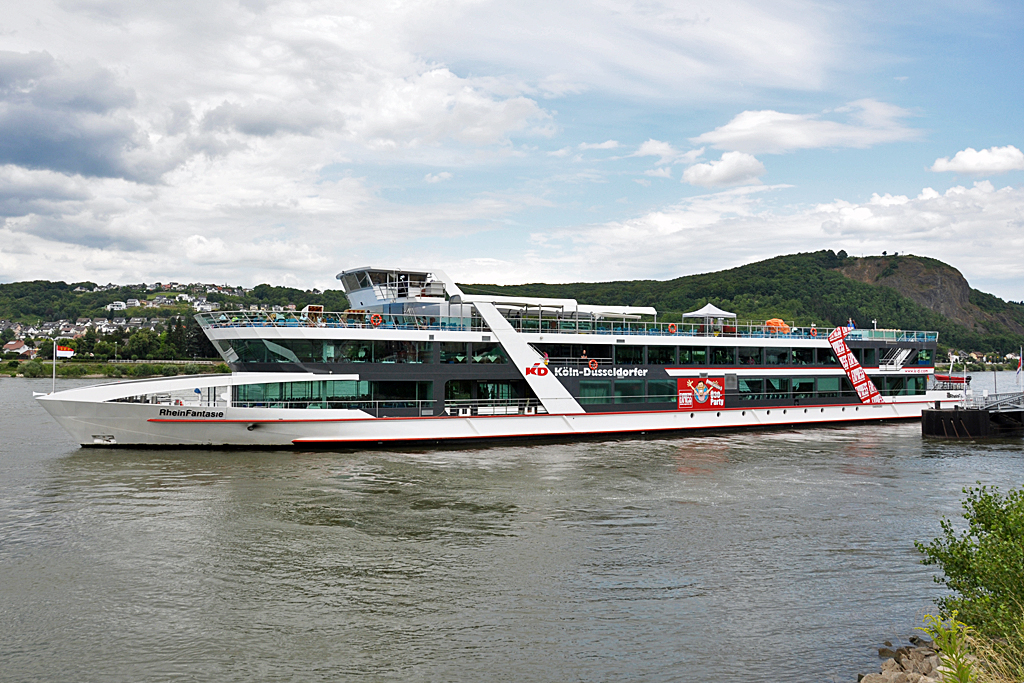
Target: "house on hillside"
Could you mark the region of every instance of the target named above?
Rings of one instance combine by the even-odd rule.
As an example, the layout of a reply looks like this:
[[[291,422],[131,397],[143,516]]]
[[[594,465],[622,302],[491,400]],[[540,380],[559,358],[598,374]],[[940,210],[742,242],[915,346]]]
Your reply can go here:
[[[119,311],[127,309],[127,304],[122,301],[115,301],[108,304],[105,308],[109,311]]]
[[[19,355],[19,359],[28,360],[34,359],[39,350],[28,345],[22,340],[13,340],[3,345],[3,353],[16,353]]]

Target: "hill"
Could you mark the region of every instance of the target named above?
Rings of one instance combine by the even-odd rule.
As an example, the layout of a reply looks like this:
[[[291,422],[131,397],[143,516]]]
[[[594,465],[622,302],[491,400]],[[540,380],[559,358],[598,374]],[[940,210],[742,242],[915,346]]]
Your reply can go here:
[[[468,293],[575,298],[588,304],[655,306],[662,320],[678,319],[682,312],[694,310],[709,302],[738,314],[740,319],[761,320],[777,317],[799,324],[839,325],[852,318],[859,327],[870,327],[875,319],[879,328],[897,328],[939,331],[941,344],[967,350],[1006,353],[1017,350],[1024,341],[1024,306],[972,289],[958,270],[937,260],[909,255],[851,258],[843,252],[821,251],[782,256],[718,272],[687,276],[665,281],[645,280],[598,283],[536,284],[505,286],[482,284],[459,285]]]
[[[261,284],[251,290],[227,286],[220,288],[198,284],[175,286],[174,290],[165,290],[159,286],[133,285],[98,287],[92,282],[70,283],[38,280],[0,284],[0,319],[33,324],[39,321],[74,320],[80,317],[110,317],[114,315],[106,310],[106,305],[116,301],[126,301],[130,299],[151,300],[158,296],[172,297],[180,293],[206,297],[208,301],[219,303],[225,308],[295,304],[299,309],[309,304],[322,304],[330,310],[344,310],[348,304],[342,291],[330,290],[322,292],[315,290],[304,291],[298,289]],[[133,308],[115,314],[124,317],[140,316],[164,318],[192,313],[191,308],[186,302],[157,308]]]

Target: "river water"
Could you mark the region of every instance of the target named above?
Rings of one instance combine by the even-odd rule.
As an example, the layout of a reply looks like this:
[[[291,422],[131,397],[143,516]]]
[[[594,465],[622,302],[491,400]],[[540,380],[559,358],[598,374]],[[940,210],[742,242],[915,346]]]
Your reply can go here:
[[[49,391],[49,380],[2,379],[0,394],[0,681],[272,681],[405,680],[436,681],[855,681],[857,672],[877,671],[880,641],[911,635],[940,592],[912,544],[936,536],[941,516],[958,516],[962,486],[979,481],[1007,488],[1022,483],[1024,444],[1020,439],[980,443],[922,440],[918,423],[703,435],[674,439],[404,452],[211,452],[78,449],[31,398],[31,390]],[[1000,374],[1000,390],[1012,386],[1014,373]],[[991,374],[975,378],[979,390],[992,383]]]

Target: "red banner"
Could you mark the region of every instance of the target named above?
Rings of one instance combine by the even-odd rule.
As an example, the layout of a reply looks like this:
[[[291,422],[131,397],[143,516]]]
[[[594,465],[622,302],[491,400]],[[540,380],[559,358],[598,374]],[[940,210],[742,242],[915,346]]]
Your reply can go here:
[[[851,328],[837,327],[829,335],[828,340],[834,352],[863,404],[878,403],[883,403],[884,400],[873,383],[867,376],[860,364],[845,342],[845,337],[849,332]]]
[[[720,377],[712,378],[681,378],[677,379],[678,403],[678,410],[709,410],[722,409],[724,405],[724,378]]]

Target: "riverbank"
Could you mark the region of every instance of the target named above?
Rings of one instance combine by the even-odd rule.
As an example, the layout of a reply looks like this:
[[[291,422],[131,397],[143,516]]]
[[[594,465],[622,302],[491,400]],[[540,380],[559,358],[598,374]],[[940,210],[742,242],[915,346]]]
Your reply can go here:
[[[79,361],[57,361],[56,375],[63,379],[76,378],[91,379],[100,378],[140,378],[158,376],[229,373],[231,369],[222,362],[211,360],[180,361],[172,360],[144,360],[138,361],[89,362]],[[53,375],[52,361],[20,361],[12,360],[0,365],[0,374],[12,378],[44,378]]]

